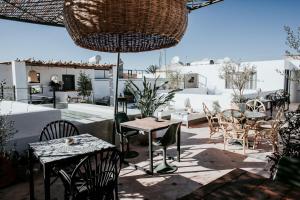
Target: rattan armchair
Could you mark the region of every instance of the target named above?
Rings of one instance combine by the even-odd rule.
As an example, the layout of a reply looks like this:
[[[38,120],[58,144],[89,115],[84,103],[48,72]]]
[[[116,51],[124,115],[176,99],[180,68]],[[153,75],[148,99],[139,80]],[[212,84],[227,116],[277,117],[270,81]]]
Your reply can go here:
[[[256,99],[253,99],[246,102],[246,110],[260,112],[266,112],[266,110],[265,106],[260,100]]]
[[[210,140],[212,136],[213,135],[218,132],[219,132],[220,128],[219,119],[219,117],[213,115],[208,108],[204,102],[203,105],[203,110],[207,119],[210,132]]]
[[[223,132],[224,142],[224,151],[226,148],[226,146],[230,139],[232,142],[232,140],[237,141],[241,143],[243,148],[243,152],[245,155],[246,149],[247,147],[248,149],[248,136],[249,126],[244,123],[243,122],[245,117],[244,117],[243,113],[238,110],[231,109],[225,110],[220,114],[220,126]]]
[[[275,117],[275,119],[267,121],[258,121],[256,124],[255,136],[253,148],[255,148],[255,146],[258,142],[258,138],[262,138],[266,139],[270,141],[272,145],[273,152],[277,152],[278,150],[278,131],[280,127],[282,118],[284,113],[284,108],[283,106],[279,108],[277,113]]]

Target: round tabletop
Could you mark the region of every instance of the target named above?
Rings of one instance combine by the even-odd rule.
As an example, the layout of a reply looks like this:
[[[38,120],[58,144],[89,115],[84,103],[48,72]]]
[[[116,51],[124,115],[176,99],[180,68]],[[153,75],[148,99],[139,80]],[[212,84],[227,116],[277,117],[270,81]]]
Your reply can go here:
[[[231,117],[231,116],[235,118],[240,118],[244,116],[249,119],[255,119],[253,120],[261,119],[265,118],[267,116],[266,113],[259,112],[253,111],[245,111],[243,114],[241,111],[237,110],[228,110],[223,112],[223,113],[225,116],[226,117]]]

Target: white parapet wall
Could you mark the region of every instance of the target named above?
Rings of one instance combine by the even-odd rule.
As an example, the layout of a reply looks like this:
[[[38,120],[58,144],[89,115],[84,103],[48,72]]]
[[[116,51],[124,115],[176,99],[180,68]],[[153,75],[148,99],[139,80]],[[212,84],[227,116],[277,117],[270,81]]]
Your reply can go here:
[[[7,115],[8,119],[14,122],[14,128],[17,132],[11,140],[10,145],[14,145],[18,151],[26,150],[28,142],[35,142],[39,140],[39,137],[42,130],[47,124],[53,121],[61,119],[61,111],[59,110],[35,105],[31,105],[24,103],[9,101],[2,101],[0,104],[0,115]]]

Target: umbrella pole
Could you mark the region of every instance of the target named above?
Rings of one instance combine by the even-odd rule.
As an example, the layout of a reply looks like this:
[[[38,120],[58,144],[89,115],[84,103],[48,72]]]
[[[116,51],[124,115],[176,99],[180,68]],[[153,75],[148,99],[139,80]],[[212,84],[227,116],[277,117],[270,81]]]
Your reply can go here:
[[[118,87],[119,77],[119,73],[120,57],[120,52],[118,52],[117,68],[116,81],[115,90],[114,97],[115,95],[114,104],[114,120],[115,122],[116,115],[118,112]],[[115,140],[116,132],[115,125],[114,127],[112,139],[112,143],[115,144]]]

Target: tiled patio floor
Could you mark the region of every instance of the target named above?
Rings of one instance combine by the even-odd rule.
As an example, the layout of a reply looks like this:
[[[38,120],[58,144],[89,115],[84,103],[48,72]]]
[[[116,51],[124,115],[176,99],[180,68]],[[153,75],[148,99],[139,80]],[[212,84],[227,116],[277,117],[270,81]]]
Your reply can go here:
[[[175,199],[190,193],[199,187],[208,183],[214,180],[236,168],[241,168],[264,176],[268,176],[267,170],[265,170],[266,162],[265,156],[269,153],[271,147],[267,144],[259,146],[257,150],[247,150],[247,155],[243,155],[241,150],[235,147],[225,151],[223,149],[223,140],[221,134],[217,134],[209,141],[209,133],[207,124],[200,124],[188,129],[182,126],[182,157],[181,162],[172,161],[173,164],[179,167],[176,173],[168,175],[158,175],[150,176],[141,171],[126,166],[121,170],[119,192],[120,199],[149,199],[162,200]],[[24,182],[9,187],[4,189],[0,192],[1,199],[6,200],[18,200],[29,199],[29,192],[28,183]],[[137,163],[141,166],[148,167],[146,146],[133,145],[133,149],[139,152],[141,156],[131,161]],[[43,199],[43,185],[41,173],[37,173],[35,184],[35,191],[37,199]],[[52,199],[63,199],[63,185],[58,181],[51,188]],[[176,154],[175,147],[170,147],[168,153]],[[155,156],[155,164],[161,160],[161,156]]]

